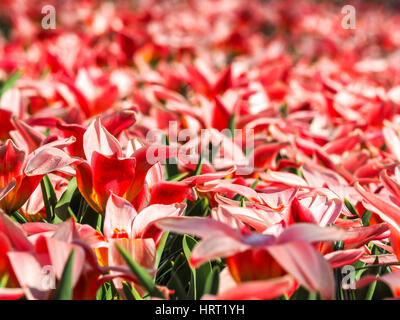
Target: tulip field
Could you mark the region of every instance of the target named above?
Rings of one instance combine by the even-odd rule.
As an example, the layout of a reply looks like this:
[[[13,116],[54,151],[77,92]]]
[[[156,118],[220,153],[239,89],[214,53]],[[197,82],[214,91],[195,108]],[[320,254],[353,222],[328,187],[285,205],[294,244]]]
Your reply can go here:
[[[400,5],[399,1],[225,0],[81,0],[0,0],[0,300],[376,300],[400,298]]]

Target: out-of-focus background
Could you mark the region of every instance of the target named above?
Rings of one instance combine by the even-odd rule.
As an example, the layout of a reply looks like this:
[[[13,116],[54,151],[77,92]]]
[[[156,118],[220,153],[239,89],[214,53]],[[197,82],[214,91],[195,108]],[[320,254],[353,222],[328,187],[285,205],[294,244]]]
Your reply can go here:
[[[219,1],[210,0],[180,1],[176,0],[162,1],[119,0],[115,1],[67,0],[1,0],[0,8],[0,78],[10,71],[23,67],[26,71],[39,72],[45,66],[65,68],[69,73],[94,60],[97,65],[121,65],[133,62],[135,54],[142,51],[148,59],[155,60],[177,54],[190,53],[193,48],[211,50],[216,55],[214,64],[227,63],[217,57],[219,51],[228,52],[231,58],[244,53],[251,54],[268,49],[288,52],[298,57],[318,58],[325,56],[350,65],[366,58],[389,57],[388,61],[394,68],[399,59],[400,35],[400,2],[395,0],[387,1],[307,1],[301,0],[265,1],[243,0]],[[351,4],[356,10],[356,30],[343,29],[341,25],[341,7]],[[56,29],[43,29],[42,21],[46,14],[42,13],[43,7],[50,4],[54,6],[56,15]]]

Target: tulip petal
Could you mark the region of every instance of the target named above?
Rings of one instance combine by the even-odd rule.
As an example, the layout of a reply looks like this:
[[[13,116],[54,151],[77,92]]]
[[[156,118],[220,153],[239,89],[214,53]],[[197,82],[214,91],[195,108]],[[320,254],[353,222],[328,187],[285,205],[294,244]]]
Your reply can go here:
[[[196,176],[189,177],[184,179],[183,182],[193,185],[196,185],[203,184],[210,181],[221,179],[232,174],[236,171],[236,167],[232,167],[232,168],[226,171],[221,171],[213,173],[208,173]]]
[[[207,218],[195,217],[176,217],[172,218],[167,218],[161,219],[155,222],[155,226],[163,230],[177,233],[182,234],[188,234],[197,236],[203,238],[215,237],[220,236],[229,236],[233,238],[239,239],[239,236],[234,229],[232,229],[225,224],[221,222],[211,219]]]
[[[59,279],[61,278],[65,265],[72,250],[74,250],[73,270],[72,275],[72,286],[75,286],[82,272],[85,260],[85,255],[83,250],[80,246],[72,245],[69,243],[52,238],[47,238],[46,241],[51,263],[54,268],[55,275]]]
[[[91,165],[93,172],[93,188],[97,196],[100,206],[104,211],[110,191],[119,196],[124,196],[127,191],[131,188],[135,177],[135,159],[119,159],[115,156],[105,156],[95,151],[92,153],[92,161]]]
[[[277,243],[281,244],[290,242],[301,241],[312,243],[314,242],[327,241],[337,241],[342,240],[345,236],[345,231],[332,227],[321,227],[316,225],[305,223],[297,223],[285,229],[284,229],[277,239]]]
[[[261,172],[259,174],[260,178],[265,181],[268,182],[273,182],[282,183],[289,186],[300,187],[308,187],[308,185],[304,179],[294,174],[286,172],[268,170],[268,172],[267,173]]]
[[[48,147],[50,148],[45,148],[39,152],[29,160],[26,166],[25,170],[25,174],[29,176],[44,175],[51,172],[56,171],[64,167],[72,164],[80,160],[73,158],[68,155],[63,151],[57,148],[53,147]]]
[[[13,179],[5,186],[6,187],[0,188],[0,201],[5,197],[6,197],[9,192],[16,186],[16,181],[17,180]]]
[[[244,251],[249,248],[249,246],[231,237],[223,236],[215,236],[204,239],[197,244],[193,250],[190,258],[190,262],[193,267],[198,268],[202,263],[219,258],[223,258],[234,255],[234,254],[239,252]]]
[[[33,253],[27,252],[9,252],[8,255],[11,265],[20,285],[24,291],[27,299],[34,300],[40,299],[40,300],[48,298],[50,293],[50,288],[44,287],[44,275],[43,270],[41,265]]]
[[[400,140],[399,138],[393,129],[389,127],[384,127],[382,130],[386,145],[398,161],[400,161]]]
[[[133,222],[132,227],[132,232],[134,237],[139,238],[145,238],[152,237],[157,244],[161,233],[158,227],[155,223],[161,219],[180,216],[186,208],[186,204],[162,205],[152,205],[148,207],[143,210],[138,214]]]
[[[3,213],[0,213],[0,232],[6,234],[12,245],[15,250],[22,251],[29,251],[33,250],[33,246],[27,237],[22,227],[17,223],[11,220],[12,219]]]
[[[88,162],[91,163],[93,153],[96,152],[103,154],[105,156],[110,156],[116,154],[118,158],[122,156],[122,150],[120,145],[117,139],[108,132],[100,123],[100,119],[95,119],[97,120],[93,120],[83,136],[83,146],[85,155]]]
[[[0,288],[0,300],[15,300],[19,299],[24,296],[24,290],[20,288]]]
[[[224,291],[219,294],[216,298],[218,300],[256,300],[272,299],[281,296],[287,292],[293,287],[294,283],[293,279],[288,276],[278,278],[262,281],[249,281],[238,285],[233,288]]]
[[[275,246],[271,246],[267,248],[269,252],[280,265],[298,281],[302,285],[308,290],[312,292],[319,291],[323,299],[332,299],[334,295],[334,283],[333,272],[329,262],[318,253],[311,244],[303,241],[297,241]]]
[[[181,182],[161,182],[153,186],[151,193],[151,199],[149,204],[165,204],[182,203],[186,199],[193,201],[197,200],[197,195],[191,186],[185,183]]]
[[[132,224],[134,220],[137,215],[135,208],[126,200],[111,193],[111,194],[107,203],[104,221],[103,233],[106,238],[111,239],[113,236],[116,229],[120,232],[125,232],[130,239],[132,236]]]
[[[328,261],[331,264],[332,268],[340,268],[346,265],[350,265],[358,260],[364,255],[365,251],[364,249],[351,249],[347,250],[340,250],[329,253],[324,256]]]

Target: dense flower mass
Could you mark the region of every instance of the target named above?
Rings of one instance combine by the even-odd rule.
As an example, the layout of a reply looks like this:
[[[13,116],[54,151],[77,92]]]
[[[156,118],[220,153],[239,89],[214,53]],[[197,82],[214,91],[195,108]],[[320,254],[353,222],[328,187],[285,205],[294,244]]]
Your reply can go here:
[[[400,7],[397,2],[355,1],[343,12],[344,2],[295,0],[273,1],[239,0],[46,1],[2,0],[0,10],[0,299],[342,299],[346,300],[400,298]]]

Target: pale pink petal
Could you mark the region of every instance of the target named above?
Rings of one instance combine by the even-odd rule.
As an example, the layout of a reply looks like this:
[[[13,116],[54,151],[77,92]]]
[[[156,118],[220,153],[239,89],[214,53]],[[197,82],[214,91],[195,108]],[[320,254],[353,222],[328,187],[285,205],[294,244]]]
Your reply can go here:
[[[197,236],[203,238],[227,236],[234,238],[239,239],[239,236],[235,230],[230,228],[226,224],[212,219],[199,217],[176,217],[174,218],[167,218],[158,220],[155,224],[160,229],[177,233],[182,234],[188,234]]]
[[[92,122],[86,131],[83,136],[83,146],[85,155],[88,162],[91,163],[91,160],[93,152],[96,151],[106,156],[110,156],[116,154],[118,157],[122,157],[122,150],[120,145],[117,139],[108,132],[100,123],[100,119],[97,119],[92,121]]]
[[[294,187],[287,187],[286,185],[278,184],[273,184],[271,185],[264,188],[266,189],[257,189],[258,194],[265,204],[272,208],[276,209],[280,209],[282,207],[288,206],[297,194],[298,188]]]
[[[197,244],[193,250],[190,258],[190,262],[195,268],[199,267],[202,263],[219,258],[223,258],[234,255],[234,254],[239,252],[244,251],[249,248],[249,246],[231,237],[223,236],[215,236],[204,239]]]
[[[382,130],[385,141],[386,144],[391,153],[395,156],[398,161],[400,161],[400,140],[395,131],[391,128],[386,126]]]
[[[375,264],[377,261],[377,264],[388,264],[397,263],[398,261],[397,256],[393,254],[382,254],[378,255],[369,255],[361,258],[360,260],[365,263],[370,264]]]
[[[389,224],[400,233],[400,208],[389,203],[383,200],[378,196],[372,193],[367,191],[363,188],[357,182],[355,185],[355,189],[362,195],[365,201],[369,204],[371,208],[366,209],[372,209],[372,211],[380,216],[382,220],[383,220]]]
[[[287,292],[293,287],[294,283],[293,279],[288,276],[283,277],[266,280],[260,281],[251,281],[245,282],[236,286],[235,287],[222,292],[216,296],[217,300],[263,300],[276,298],[283,295]]]
[[[334,295],[334,281],[333,272],[328,261],[316,251],[312,245],[303,241],[297,241],[275,246],[270,246],[267,249],[277,262],[302,285],[308,290],[312,292],[318,291],[323,299],[332,299]]]
[[[221,179],[225,177],[230,175],[236,171],[236,167],[232,167],[232,168],[226,171],[221,171],[213,173],[208,173],[196,176],[189,177],[182,180],[184,182],[193,185],[198,185],[203,184],[210,181]]]
[[[132,236],[132,225],[133,221],[137,215],[137,213],[133,205],[126,200],[112,193],[111,194],[107,202],[104,221],[104,226],[103,233],[106,238],[111,239],[114,233],[115,229],[119,230],[116,232],[126,232],[129,238],[133,237]]]
[[[60,279],[64,270],[67,260],[72,250],[74,250],[73,268],[72,275],[72,283],[74,287],[77,282],[82,272],[85,261],[85,254],[83,249],[79,246],[70,244],[66,242],[60,241],[54,238],[46,238],[46,242],[52,266],[54,267],[54,271],[57,278]]]
[[[196,187],[199,192],[216,192],[229,193],[234,195],[237,194],[241,195],[251,201],[254,201],[261,204],[261,200],[256,191],[246,186],[241,185],[237,184],[233,184],[228,182],[221,182],[221,183],[214,185],[213,184],[209,184],[202,186],[198,186]]]
[[[324,256],[328,261],[331,264],[332,268],[338,268],[342,267],[346,265],[350,265],[358,260],[364,255],[365,251],[364,249],[350,249],[348,250],[340,250],[329,253]]]
[[[282,220],[281,215],[275,211],[269,209],[270,211],[258,209],[256,207],[250,208],[234,206],[220,205],[217,210],[222,212],[218,214],[226,215],[230,215],[247,224],[252,227],[258,232],[263,232],[267,228]]]
[[[299,187],[308,187],[308,185],[305,180],[297,175],[288,172],[274,171],[268,170],[266,174],[263,172],[259,173],[260,178],[267,182],[273,182],[282,183],[289,186]]]
[[[48,147],[50,148],[45,148],[33,156],[28,162],[25,169],[25,174],[29,176],[40,175],[44,175],[51,172],[56,171],[74,163],[75,162],[80,161],[76,158],[71,157],[63,151],[57,148],[53,147]]]
[[[109,266],[122,266],[126,264],[125,261],[117,249],[116,245],[118,245],[124,249],[132,258],[136,262],[143,267],[149,271],[153,273],[155,272],[156,252],[156,248],[153,239],[112,239],[109,249]]]
[[[47,299],[50,293],[50,289],[45,286],[44,276],[43,269],[41,265],[33,253],[25,252],[9,252],[8,255],[12,268],[16,276],[21,287],[24,291],[27,299],[33,300],[42,299]]]
[[[22,229],[29,235],[32,235],[40,233],[49,232],[53,232],[57,229],[57,225],[53,224],[46,223],[42,222],[27,222],[22,225]]]
[[[339,229],[334,227],[322,227],[315,225],[307,223],[297,223],[283,230],[277,239],[277,243],[281,244],[290,242],[301,241],[312,243],[314,242],[327,241],[337,241],[342,240],[345,236],[345,231]]]
[[[138,238],[143,237],[147,233],[148,233],[150,228],[152,228],[155,222],[163,218],[180,216],[186,208],[186,205],[184,204],[162,205],[156,204],[147,207],[138,214],[133,222],[132,227],[132,233],[133,237]]]

